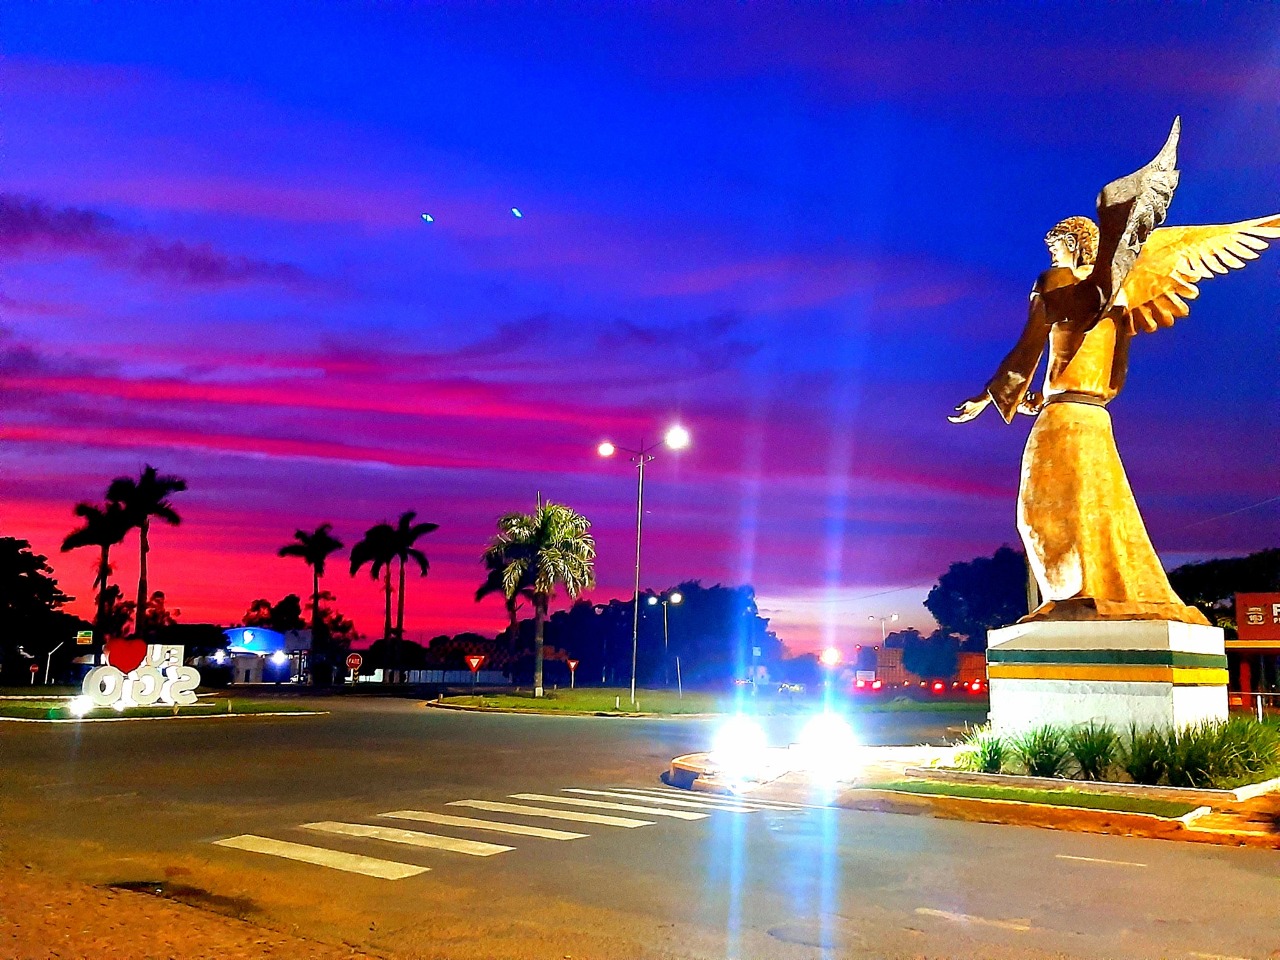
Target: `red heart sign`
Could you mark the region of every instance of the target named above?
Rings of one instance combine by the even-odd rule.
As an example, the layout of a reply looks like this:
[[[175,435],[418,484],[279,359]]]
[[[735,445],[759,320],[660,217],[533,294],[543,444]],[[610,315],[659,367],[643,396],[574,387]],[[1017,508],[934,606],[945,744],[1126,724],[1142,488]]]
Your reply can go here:
[[[147,650],[147,644],[145,640],[137,638],[115,638],[107,641],[105,645],[105,652],[108,664],[127,674],[138,668],[145,661]]]

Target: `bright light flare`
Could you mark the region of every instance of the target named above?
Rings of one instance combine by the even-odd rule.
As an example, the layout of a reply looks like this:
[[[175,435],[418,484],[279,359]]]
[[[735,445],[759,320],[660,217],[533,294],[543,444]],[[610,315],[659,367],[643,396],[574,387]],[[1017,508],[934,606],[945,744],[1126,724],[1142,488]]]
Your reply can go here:
[[[655,596],[650,596],[647,601],[649,606],[655,606],[659,603],[659,599]]]
[[[835,781],[851,779],[856,767],[859,744],[853,730],[845,720],[833,713],[822,713],[810,720],[803,729],[796,747],[803,767],[821,779]]]
[[[72,698],[69,705],[70,712],[77,717],[83,717],[91,710],[93,705],[90,698],[83,696]]]
[[[606,440],[600,443],[597,448],[598,455],[605,458],[612,457],[616,452],[616,446],[611,442]]]
[[[688,447],[691,441],[691,437],[689,431],[682,426],[677,424],[668,429],[663,440],[669,449],[676,450],[680,450]]]
[[[730,780],[748,780],[766,764],[767,739],[763,730],[757,722],[746,716],[738,715],[727,721],[714,736],[711,759]]]
[[[221,664],[226,663],[227,656],[225,651],[220,649],[215,652],[213,656],[214,663]]]
[[[827,647],[821,654],[819,659],[822,665],[829,669],[836,667],[841,661],[841,655],[838,649],[831,647]]]
[[[282,666],[288,663],[289,657],[282,651],[277,651],[271,656],[272,663],[278,666]]]
[[[678,592],[673,592],[669,598],[669,603],[679,605],[683,600],[683,595]]]

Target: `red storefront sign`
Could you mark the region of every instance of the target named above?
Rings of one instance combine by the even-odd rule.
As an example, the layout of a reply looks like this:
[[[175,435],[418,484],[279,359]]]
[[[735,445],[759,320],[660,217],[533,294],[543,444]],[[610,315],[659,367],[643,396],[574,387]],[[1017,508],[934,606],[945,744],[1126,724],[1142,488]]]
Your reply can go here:
[[[1258,646],[1268,645],[1280,646],[1280,593],[1237,593],[1236,598],[1236,611],[1237,631],[1240,643]]]

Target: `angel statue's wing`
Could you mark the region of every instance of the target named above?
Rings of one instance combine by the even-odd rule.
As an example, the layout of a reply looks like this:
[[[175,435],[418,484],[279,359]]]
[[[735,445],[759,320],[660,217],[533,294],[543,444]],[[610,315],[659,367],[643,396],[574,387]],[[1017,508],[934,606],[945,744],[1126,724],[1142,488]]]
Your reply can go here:
[[[1180,118],[1176,117],[1165,144],[1153,160],[1139,170],[1104,187],[1098,197],[1099,243],[1095,265],[1089,279],[1099,292],[1103,312],[1111,307],[1152,231],[1163,223],[1179,179],[1179,172],[1176,168],[1178,142],[1180,134]]]
[[[1117,303],[1125,308],[1134,332],[1153,332],[1160,327],[1172,326],[1176,320],[1188,316],[1190,311],[1188,301],[1199,296],[1198,282],[1243,267],[1269,246],[1268,241],[1280,239],[1280,214],[1228,225],[1187,226],[1162,228],[1153,231],[1123,283],[1123,299]]]

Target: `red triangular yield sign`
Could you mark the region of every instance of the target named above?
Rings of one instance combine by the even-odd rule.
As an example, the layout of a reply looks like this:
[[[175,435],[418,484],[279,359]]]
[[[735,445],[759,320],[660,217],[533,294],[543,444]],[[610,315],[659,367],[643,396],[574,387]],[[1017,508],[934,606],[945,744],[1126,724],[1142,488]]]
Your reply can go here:
[[[479,668],[486,658],[484,655],[468,655],[465,659],[472,673],[478,672]]]

